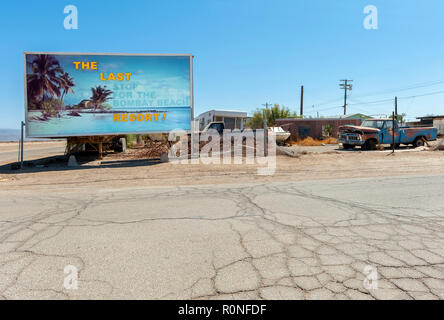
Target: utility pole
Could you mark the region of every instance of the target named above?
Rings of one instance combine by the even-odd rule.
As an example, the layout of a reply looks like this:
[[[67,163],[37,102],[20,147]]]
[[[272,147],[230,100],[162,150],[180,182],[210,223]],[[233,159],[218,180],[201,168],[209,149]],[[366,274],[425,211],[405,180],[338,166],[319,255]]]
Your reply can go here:
[[[398,110],[397,105],[398,107],[398,100],[396,95],[395,100],[395,113],[396,121],[398,121]]]
[[[266,110],[263,110],[263,116],[264,124],[263,122],[264,128],[264,156],[267,157],[268,155],[268,134],[267,119],[267,115]],[[265,105],[268,110],[268,103],[265,104]]]
[[[268,156],[268,131],[267,114],[268,106],[270,106],[273,104],[269,104],[268,102],[264,104],[261,105],[265,106],[265,108],[263,112],[264,128],[264,156]]]
[[[303,97],[304,91],[304,87],[302,84],[301,88],[300,107],[300,115],[302,118],[303,114]]]
[[[265,108],[264,110],[264,114],[266,114],[267,111],[269,106],[271,107],[273,105],[271,104],[267,102],[268,103],[262,104]],[[266,117],[264,117],[264,120],[266,120]]]
[[[344,89],[344,115],[346,115],[347,97],[347,90],[352,90],[352,84],[349,84],[349,82],[353,82],[353,80],[339,80],[341,81],[340,85],[339,83],[340,89]]]
[[[266,103],[261,105],[265,106],[266,110],[268,110],[269,105],[271,108],[272,104],[268,103]]]
[[[391,128],[392,132],[392,152],[394,155],[395,151],[395,112],[393,112],[392,115],[392,130]]]

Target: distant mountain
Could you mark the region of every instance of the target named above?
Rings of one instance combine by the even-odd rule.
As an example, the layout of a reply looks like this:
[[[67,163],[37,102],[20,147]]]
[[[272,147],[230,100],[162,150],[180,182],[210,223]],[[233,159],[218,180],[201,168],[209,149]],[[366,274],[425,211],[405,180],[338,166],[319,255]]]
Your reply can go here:
[[[20,139],[20,130],[18,129],[1,129],[0,127],[0,141],[19,141]]]
[[[0,142],[19,141],[20,141],[20,137],[21,133],[19,129],[4,129],[0,128]],[[46,140],[48,139],[31,138],[27,139],[26,137],[25,140],[26,141]]]

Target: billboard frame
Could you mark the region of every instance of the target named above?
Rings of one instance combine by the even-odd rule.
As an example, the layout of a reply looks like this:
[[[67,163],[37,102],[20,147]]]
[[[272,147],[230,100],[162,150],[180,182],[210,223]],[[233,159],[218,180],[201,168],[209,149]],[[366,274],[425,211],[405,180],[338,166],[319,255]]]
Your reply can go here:
[[[26,62],[26,55],[36,55],[40,54],[51,55],[95,55],[100,56],[104,55],[109,56],[160,56],[183,57],[189,57],[189,64],[190,68],[189,72],[190,92],[190,130],[185,130],[188,134],[192,131],[191,124],[194,119],[194,98],[193,75],[193,64],[194,54],[180,54],[158,53],[160,54],[152,53],[101,53],[93,52],[95,53],[81,52],[49,52],[27,51],[23,51],[23,67],[24,89],[24,98],[25,120],[25,132],[27,138],[64,138],[75,137],[98,136],[119,136],[133,134],[140,134],[140,135],[156,133],[167,133],[170,131],[154,131],[146,132],[102,133],[89,134],[67,135],[54,135],[34,136],[30,137],[28,134],[28,121],[26,115],[27,115],[28,99],[27,91],[26,70],[27,67]]]

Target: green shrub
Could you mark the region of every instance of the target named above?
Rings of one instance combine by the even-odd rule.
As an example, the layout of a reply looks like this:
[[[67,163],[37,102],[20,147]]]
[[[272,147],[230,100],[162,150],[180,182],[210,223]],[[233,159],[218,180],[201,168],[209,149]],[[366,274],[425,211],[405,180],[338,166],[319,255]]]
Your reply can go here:
[[[63,106],[63,102],[61,100],[55,99],[50,99],[43,101],[41,104],[42,115],[46,117],[52,117],[59,116],[60,111],[61,111]]]
[[[275,126],[275,119],[292,118],[300,118],[300,116],[297,116],[296,112],[291,112],[288,107],[282,106],[278,104],[274,104],[274,106],[269,109],[266,109],[267,121],[267,127],[271,127]],[[245,127],[255,129],[262,129],[264,120],[263,119],[263,109],[257,109],[254,113],[252,117],[249,119],[245,125]]]

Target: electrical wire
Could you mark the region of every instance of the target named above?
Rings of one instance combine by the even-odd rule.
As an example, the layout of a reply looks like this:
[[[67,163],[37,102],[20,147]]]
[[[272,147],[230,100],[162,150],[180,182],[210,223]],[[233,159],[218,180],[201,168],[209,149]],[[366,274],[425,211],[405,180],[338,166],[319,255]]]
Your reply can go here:
[[[444,84],[444,79],[438,79],[440,80],[435,80],[416,84],[405,87],[394,89],[385,90],[381,91],[358,96],[358,98],[367,97],[369,96],[386,94],[395,92],[404,91],[421,88],[428,87],[441,84]],[[363,102],[351,104],[347,104],[347,106],[366,105],[373,105],[384,104],[388,102],[394,102],[393,98],[388,99],[383,99],[372,101]],[[411,99],[419,97],[440,94],[444,93],[444,91],[439,91],[435,92],[402,97],[398,97],[398,99]],[[331,100],[317,104],[313,105],[317,107],[341,100],[342,98]],[[320,109],[316,109],[309,112],[317,112],[339,108],[336,106],[335,107],[331,107]],[[350,99],[351,94],[347,97]],[[353,100],[357,100],[355,96]]]

